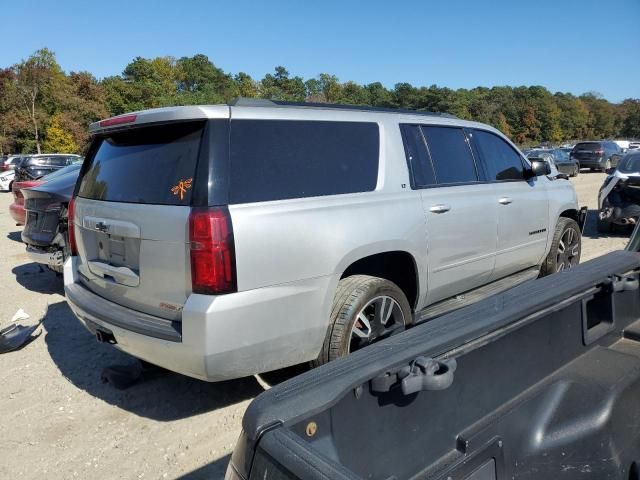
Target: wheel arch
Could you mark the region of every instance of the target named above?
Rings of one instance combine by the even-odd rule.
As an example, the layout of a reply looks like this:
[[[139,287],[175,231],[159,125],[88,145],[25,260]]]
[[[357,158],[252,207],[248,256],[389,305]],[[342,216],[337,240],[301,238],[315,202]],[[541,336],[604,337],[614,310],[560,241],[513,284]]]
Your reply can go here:
[[[418,265],[414,256],[407,251],[401,250],[393,250],[375,253],[365,256],[353,261],[343,269],[340,275],[340,279],[359,274],[383,278],[394,283],[403,291],[412,309],[415,310],[419,298],[420,284]]]

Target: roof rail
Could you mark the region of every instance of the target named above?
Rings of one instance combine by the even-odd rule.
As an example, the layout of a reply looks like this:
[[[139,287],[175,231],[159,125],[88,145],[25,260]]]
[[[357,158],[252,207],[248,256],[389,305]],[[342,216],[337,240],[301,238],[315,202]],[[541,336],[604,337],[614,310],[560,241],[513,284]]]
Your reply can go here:
[[[434,116],[456,119],[459,118],[449,113],[413,110],[359,105],[306,102],[300,102],[278,101],[262,99],[238,97],[227,105],[232,106],[271,107],[297,107],[322,108],[348,110],[377,112],[382,113],[400,113],[417,115]]]

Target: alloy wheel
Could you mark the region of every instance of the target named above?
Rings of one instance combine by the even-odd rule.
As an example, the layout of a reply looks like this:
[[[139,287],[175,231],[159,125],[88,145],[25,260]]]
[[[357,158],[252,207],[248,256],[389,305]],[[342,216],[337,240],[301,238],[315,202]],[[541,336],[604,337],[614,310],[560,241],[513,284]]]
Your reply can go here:
[[[579,236],[573,228],[567,228],[563,234],[558,245],[556,257],[556,264],[558,272],[569,269],[578,264],[580,251],[580,247]]]
[[[380,340],[404,329],[405,325],[404,315],[402,309],[396,300],[389,296],[378,296],[369,301],[359,312],[353,325],[351,330],[349,352],[352,352],[370,344],[377,340]]]

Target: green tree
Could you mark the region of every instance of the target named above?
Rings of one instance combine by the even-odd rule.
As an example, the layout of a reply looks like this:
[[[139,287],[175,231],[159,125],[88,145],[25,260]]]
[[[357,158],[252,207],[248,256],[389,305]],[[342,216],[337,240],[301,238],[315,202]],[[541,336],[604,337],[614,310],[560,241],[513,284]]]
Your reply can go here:
[[[297,76],[291,78],[288,71],[283,66],[277,66],[274,74],[268,74],[260,81],[260,97],[276,100],[301,102],[305,100],[306,96],[306,90],[304,82],[302,78]]]
[[[73,136],[62,128],[59,114],[57,114],[52,116],[49,124],[46,129],[43,147],[46,153],[78,153],[78,146],[74,140]]]
[[[240,72],[234,76],[234,81],[236,90],[239,96],[249,98],[253,98],[258,96],[258,83],[252,79],[252,77],[246,73]]]
[[[623,119],[621,127],[621,135],[632,138],[640,138],[640,99],[627,99],[622,102],[623,115]]]
[[[44,107],[47,94],[55,90],[56,85],[64,76],[55,59],[54,53],[46,48],[37,51],[27,59],[14,66],[15,80],[13,87],[16,95],[22,104],[33,127],[33,139],[37,153],[41,153],[40,126],[47,116]]]

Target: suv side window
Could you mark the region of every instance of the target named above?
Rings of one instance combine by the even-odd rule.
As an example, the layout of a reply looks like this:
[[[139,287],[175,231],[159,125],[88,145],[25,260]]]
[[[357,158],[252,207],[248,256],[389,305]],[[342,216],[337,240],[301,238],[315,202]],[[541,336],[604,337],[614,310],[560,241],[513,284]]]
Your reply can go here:
[[[493,133],[481,130],[474,129],[469,132],[475,150],[486,171],[487,179],[491,181],[524,180],[524,175],[523,166],[521,156],[506,142],[501,138]]]
[[[434,169],[419,125],[405,125],[400,125],[405,149],[405,153],[410,171],[413,188],[420,188],[430,186],[436,184]]]
[[[233,204],[301,198],[372,191],[377,185],[379,157],[379,128],[376,122],[317,121],[263,120],[232,120],[230,136],[230,162],[229,201]]]
[[[466,183],[479,181],[475,164],[467,138],[462,128],[454,127],[428,126],[422,126],[421,129],[425,138],[435,172],[436,179],[439,184]]]

